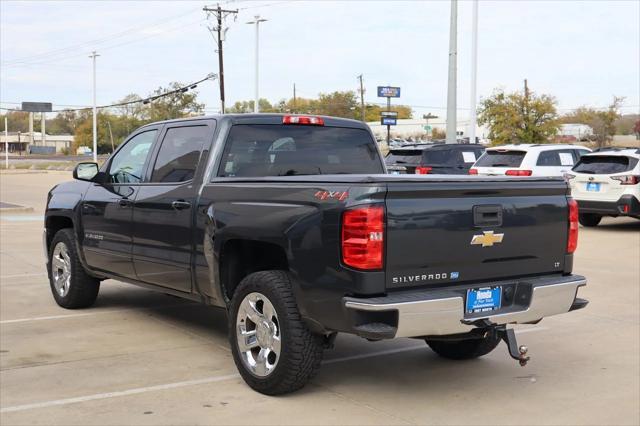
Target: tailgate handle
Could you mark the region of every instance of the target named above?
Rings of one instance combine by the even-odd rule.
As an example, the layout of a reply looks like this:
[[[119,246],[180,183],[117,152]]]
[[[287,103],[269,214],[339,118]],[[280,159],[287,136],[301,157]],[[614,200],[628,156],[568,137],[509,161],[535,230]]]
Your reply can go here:
[[[498,205],[483,205],[481,206],[474,206],[473,208],[474,226],[482,227],[489,226],[501,226],[502,224],[503,213],[502,206]]]

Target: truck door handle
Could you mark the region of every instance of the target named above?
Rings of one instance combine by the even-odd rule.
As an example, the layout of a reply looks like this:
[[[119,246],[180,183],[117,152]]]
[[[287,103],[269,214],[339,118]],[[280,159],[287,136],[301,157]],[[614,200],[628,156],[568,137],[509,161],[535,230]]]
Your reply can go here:
[[[119,206],[123,207],[127,207],[131,205],[133,203],[128,199],[126,199],[122,198],[124,199],[119,199],[118,202]]]
[[[498,205],[479,205],[473,207],[473,215],[474,225],[479,227],[488,226],[502,226],[503,213],[502,206]]]
[[[171,203],[172,208],[176,210],[181,210],[190,208],[191,204],[192,203],[182,200],[176,200]]]

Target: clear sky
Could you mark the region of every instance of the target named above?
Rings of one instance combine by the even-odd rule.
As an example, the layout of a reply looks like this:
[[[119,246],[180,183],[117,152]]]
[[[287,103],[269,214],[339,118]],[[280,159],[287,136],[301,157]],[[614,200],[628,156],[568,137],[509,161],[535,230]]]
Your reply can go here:
[[[380,103],[375,86],[388,84],[402,87],[401,103],[413,106],[417,116],[427,112],[445,116],[450,1],[229,1],[221,3],[227,8],[240,10],[236,20],[229,19],[224,53],[227,103],[254,98],[254,26],[245,24],[258,14],[269,20],[260,26],[260,95],[273,101],[291,96],[294,81],[300,97],[310,97],[336,90],[358,90],[357,74],[364,74],[367,101]],[[217,57],[202,7],[207,3],[199,1],[163,2],[141,1],[32,1],[0,1],[0,101],[4,107],[13,107],[15,101],[50,101],[57,105],[91,105],[91,60],[87,57],[91,50],[98,50],[98,105],[113,102],[130,93],[149,94],[152,90],[171,81],[189,83],[217,70]],[[487,97],[497,86],[510,90],[521,89],[525,77],[533,91],[556,96],[561,112],[580,106],[605,107],[614,95],[626,97],[623,113],[637,113],[640,109],[640,1],[480,1],[479,12],[479,45],[478,96]],[[460,118],[466,116],[469,106],[471,2],[460,0],[458,26],[458,102]],[[217,82],[207,82],[199,87],[200,99],[206,103],[206,112],[216,112],[219,107]]]

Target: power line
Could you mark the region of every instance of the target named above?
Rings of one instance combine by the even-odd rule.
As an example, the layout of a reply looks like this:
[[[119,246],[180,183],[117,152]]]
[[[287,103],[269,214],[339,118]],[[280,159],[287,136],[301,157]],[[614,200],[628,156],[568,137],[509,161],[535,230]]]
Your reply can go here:
[[[133,100],[131,101],[116,103],[108,105],[102,105],[94,107],[97,109],[102,109],[126,106],[129,105],[139,103],[147,104],[161,98],[178,93],[183,93],[191,89],[195,89],[197,85],[205,81],[217,78],[217,74],[210,73],[205,78],[170,91],[157,95],[153,95],[146,98]],[[50,111],[56,113],[70,111],[80,111],[91,110],[93,107],[83,107],[81,108],[71,108],[57,109]],[[18,112],[22,112],[22,110],[15,108],[6,108],[0,107],[2,110]],[[19,104],[14,102],[4,102],[2,103]]]
[[[52,56],[57,56],[64,52],[72,50],[76,52],[80,48],[87,46],[94,46],[105,42],[109,42],[114,39],[123,37],[133,33],[139,32],[147,29],[156,27],[163,23],[171,21],[197,12],[197,10],[189,10],[191,11],[181,14],[172,16],[156,21],[152,24],[141,26],[129,27],[131,28],[115,33],[109,34],[99,38],[71,45],[64,47],[27,56],[17,58],[7,61],[3,61],[4,66],[20,63],[28,63]]]

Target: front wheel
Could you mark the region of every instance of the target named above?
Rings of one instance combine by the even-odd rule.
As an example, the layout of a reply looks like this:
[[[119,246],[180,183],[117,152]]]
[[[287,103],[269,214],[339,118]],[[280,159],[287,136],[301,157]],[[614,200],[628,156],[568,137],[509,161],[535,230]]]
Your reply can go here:
[[[50,246],[49,255],[48,272],[51,290],[54,298],[59,306],[69,309],[84,308],[93,305],[99,292],[100,282],[97,278],[92,277],[87,274],[79,260],[75,236],[72,229],[62,229],[55,234]]]
[[[319,368],[323,353],[323,337],[311,332],[301,318],[292,289],[289,275],[283,271],[262,271],[251,274],[243,279],[235,291],[231,302],[229,320],[229,337],[235,363],[242,377],[251,388],[266,395],[276,395],[292,392],[301,388],[313,377]]]
[[[602,216],[597,214],[587,213],[583,213],[579,214],[579,223],[584,226],[587,227],[593,227],[597,226],[600,222],[602,218]]]
[[[471,359],[483,356],[494,350],[500,342],[500,338],[491,333],[485,337],[481,337],[456,340],[425,339],[429,347],[440,356],[448,359],[459,360],[464,360]]]

